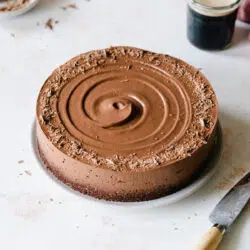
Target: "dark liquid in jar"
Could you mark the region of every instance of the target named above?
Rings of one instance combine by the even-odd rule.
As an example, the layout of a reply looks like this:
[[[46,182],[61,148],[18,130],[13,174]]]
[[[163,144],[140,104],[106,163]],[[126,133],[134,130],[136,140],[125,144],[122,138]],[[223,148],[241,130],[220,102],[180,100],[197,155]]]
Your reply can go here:
[[[232,38],[234,31],[235,23],[237,15],[237,9],[231,13],[224,16],[215,17],[203,15],[199,13],[194,10],[188,5],[188,14],[187,18],[188,26],[187,35],[190,42],[197,47],[202,49],[211,50],[219,50],[224,48],[231,43]]]

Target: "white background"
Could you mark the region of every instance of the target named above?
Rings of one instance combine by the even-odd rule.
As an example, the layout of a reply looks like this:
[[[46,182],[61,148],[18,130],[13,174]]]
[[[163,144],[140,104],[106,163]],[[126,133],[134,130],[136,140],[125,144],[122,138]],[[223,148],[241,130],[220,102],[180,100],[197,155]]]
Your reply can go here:
[[[209,212],[232,184],[241,176],[243,172],[250,169],[250,41],[247,41],[249,26],[238,23],[233,45],[229,50],[218,52],[207,52],[198,50],[189,44],[186,38],[186,6],[184,1],[164,0],[94,0],[88,1],[76,0],[78,10],[70,9],[64,12],[60,7],[72,2],[65,0],[40,0],[40,4],[34,10],[16,19],[0,22],[0,114],[1,138],[0,149],[1,154],[0,173],[0,248],[4,250],[48,250],[52,249],[99,250],[182,250],[189,249],[210,226],[208,219]],[[190,197],[176,204],[160,208],[128,210],[90,202],[60,185],[47,175],[36,161],[32,151],[31,140],[31,130],[35,114],[36,97],[43,83],[52,70],[75,55],[93,49],[108,47],[112,45],[129,45],[179,57],[200,68],[211,82],[218,96],[220,108],[220,117],[225,133],[225,146],[217,175],[203,188]],[[220,250],[250,250],[250,208],[248,208],[234,225],[223,241]],[[44,27],[45,22],[51,17],[59,21],[52,31]],[[18,164],[18,160],[24,160],[23,164]]]

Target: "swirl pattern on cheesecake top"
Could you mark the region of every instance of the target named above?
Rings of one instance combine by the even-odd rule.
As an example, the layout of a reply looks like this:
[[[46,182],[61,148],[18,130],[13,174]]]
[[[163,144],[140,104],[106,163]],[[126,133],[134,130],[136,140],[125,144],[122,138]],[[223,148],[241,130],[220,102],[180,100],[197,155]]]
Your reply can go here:
[[[191,66],[180,60],[163,54],[157,54],[139,49],[128,47],[113,47],[108,49],[94,51],[86,53],[74,58],[54,71],[43,86],[38,98],[37,113],[40,125],[46,135],[57,148],[67,154],[77,159],[97,166],[110,168],[116,170],[130,170],[155,168],[190,156],[207,141],[217,122],[217,103],[215,95],[210,85],[202,74]]]

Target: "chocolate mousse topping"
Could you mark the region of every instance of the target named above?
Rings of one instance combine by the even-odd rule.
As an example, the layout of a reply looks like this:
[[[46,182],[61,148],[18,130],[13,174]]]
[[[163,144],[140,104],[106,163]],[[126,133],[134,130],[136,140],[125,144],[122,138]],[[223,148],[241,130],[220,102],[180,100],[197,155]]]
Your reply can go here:
[[[189,159],[193,166],[188,170],[189,166],[185,165],[189,178],[192,171],[199,168],[199,164],[203,161],[211,147],[211,142],[217,122],[217,104],[216,97],[210,85],[204,76],[196,69],[181,60],[166,55],[154,53],[140,49],[128,47],[113,47],[106,49],[93,51],[77,56],[55,70],[43,85],[38,98],[37,107],[38,135],[41,134],[39,144],[46,144],[43,154],[46,154],[46,161],[53,153],[53,162],[48,164],[56,165],[57,171],[61,172],[56,157],[67,157],[85,165],[94,167],[95,171],[111,170],[116,172],[137,173],[163,168],[174,165],[195,155],[196,159]],[[136,188],[142,188],[145,183],[140,183]],[[165,185],[162,179],[160,185]],[[57,148],[58,154],[54,153]],[[56,148],[52,150],[52,145]],[[67,175],[62,178],[67,179]],[[88,185],[92,185],[91,181]]]
[[[175,160],[179,160],[188,156],[203,144],[207,143],[208,132],[214,127],[217,116],[216,112],[211,112],[216,104],[216,99],[214,93],[201,73],[197,70],[179,60],[165,55],[161,55],[133,48],[116,47],[104,50],[94,51],[81,55],[73,59],[53,72],[43,87],[39,97],[38,108],[39,119],[42,127],[55,146],[64,152],[80,160],[87,160],[91,163],[121,170],[124,169],[151,168],[161,164]]]

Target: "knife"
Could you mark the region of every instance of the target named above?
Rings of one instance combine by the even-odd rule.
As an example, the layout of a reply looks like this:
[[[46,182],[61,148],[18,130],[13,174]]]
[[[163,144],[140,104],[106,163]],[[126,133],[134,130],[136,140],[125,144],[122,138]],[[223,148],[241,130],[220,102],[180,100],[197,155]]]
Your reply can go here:
[[[229,228],[240,214],[249,201],[250,199],[250,171],[228,192],[216,206],[211,214],[210,213],[209,220],[212,222],[213,226],[203,237],[199,244],[191,250],[215,250],[219,245],[222,239],[224,234]]]

